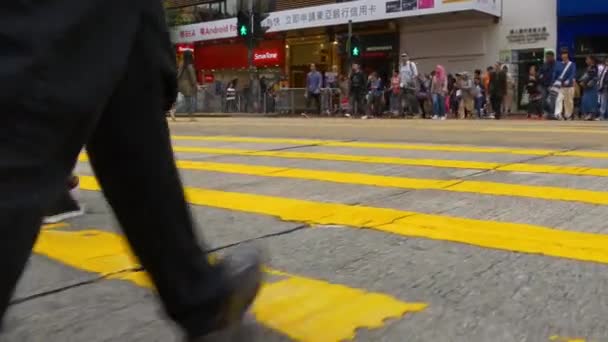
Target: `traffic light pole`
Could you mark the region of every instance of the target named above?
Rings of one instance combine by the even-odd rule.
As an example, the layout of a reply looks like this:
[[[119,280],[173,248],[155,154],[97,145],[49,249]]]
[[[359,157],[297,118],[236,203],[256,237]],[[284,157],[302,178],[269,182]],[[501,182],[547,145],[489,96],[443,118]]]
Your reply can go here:
[[[346,48],[348,52],[348,67],[351,68],[352,66],[352,53],[351,49],[352,33],[352,20],[349,20],[348,23],[348,38],[346,44],[347,45]]]

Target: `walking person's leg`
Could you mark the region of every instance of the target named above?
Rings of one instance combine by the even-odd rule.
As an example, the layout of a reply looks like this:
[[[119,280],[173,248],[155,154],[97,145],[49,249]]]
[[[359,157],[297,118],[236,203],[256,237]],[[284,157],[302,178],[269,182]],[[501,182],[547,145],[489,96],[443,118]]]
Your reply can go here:
[[[136,255],[153,280],[168,316],[174,320],[191,336],[200,336],[222,327],[221,324],[236,321],[252,301],[260,282],[259,261],[255,255],[249,255],[238,275],[231,275],[225,264],[215,267],[211,266],[194,233],[194,226],[173,156],[167,123],[160,117],[162,103],[156,95],[164,92],[163,85],[157,77],[155,63],[146,57],[156,44],[154,31],[142,28],[129,60],[129,69],[108,104],[87,144],[91,164],[104,192]],[[142,103],[131,100],[148,94],[150,100]]]
[[[10,98],[2,106],[6,112],[19,114],[8,116],[0,130],[3,139],[0,143],[0,215],[0,234],[8,238],[0,239],[0,263],[3,273],[0,283],[0,321],[5,312],[17,281],[22,272],[38,233],[43,209],[64,190],[65,180],[70,174],[82,146],[93,129],[88,146],[92,164],[106,195],[140,260],[153,279],[169,316],[182,326],[191,337],[199,336],[239,320],[244,311],[253,299],[260,282],[259,258],[253,253],[239,265],[238,274],[230,274],[227,262],[212,268],[194,237],[193,227],[172,155],[167,123],[164,117],[163,88],[159,59],[150,57],[165,49],[158,36],[158,26],[140,30],[126,73],[98,122],[95,108],[100,104],[52,109],[33,102],[23,104]],[[162,17],[162,8],[159,3],[153,14],[157,19]],[[147,96],[151,101],[136,102],[132,99]],[[154,21],[146,20],[146,25],[153,25]]]

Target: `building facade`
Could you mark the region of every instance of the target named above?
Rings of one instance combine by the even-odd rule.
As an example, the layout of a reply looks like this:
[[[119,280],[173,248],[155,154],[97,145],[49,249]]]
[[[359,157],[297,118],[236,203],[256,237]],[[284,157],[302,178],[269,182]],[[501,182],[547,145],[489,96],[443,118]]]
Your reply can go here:
[[[584,60],[586,55],[592,54],[603,58],[608,57],[608,1],[604,0],[587,0],[583,1],[567,0],[558,0],[558,48],[568,48],[578,65],[580,70],[584,70]]]

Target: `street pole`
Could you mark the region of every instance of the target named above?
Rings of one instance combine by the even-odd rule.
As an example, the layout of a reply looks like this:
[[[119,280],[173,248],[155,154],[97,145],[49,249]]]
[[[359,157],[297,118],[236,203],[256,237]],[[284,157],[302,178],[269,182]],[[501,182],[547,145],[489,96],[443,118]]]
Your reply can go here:
[[[346,48],[348,52],[348,67],[351,68],[352,66],[352,53],[351,49],[352,29],[352,20],[349,20],[348,23],[348,38],[346,44]]]

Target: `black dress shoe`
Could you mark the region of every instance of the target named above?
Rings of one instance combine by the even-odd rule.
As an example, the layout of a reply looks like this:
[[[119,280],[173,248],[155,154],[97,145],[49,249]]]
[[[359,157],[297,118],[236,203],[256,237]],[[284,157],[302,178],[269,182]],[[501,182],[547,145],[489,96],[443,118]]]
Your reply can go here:
[[[237,328],[246,313],[253,302],[263,282],[263,273],[262,269],[263,257],[263,253],[258,249],[251,247],[244,247],[220,261],[217,267],[221,267],[224,274],[225,286],[229,289],[227,297],[223,300],[219,310],[214,319],[214,330],[202,336],[191,336],[187,341],[191,342],[230,341],[231,332],[231,328]]]

